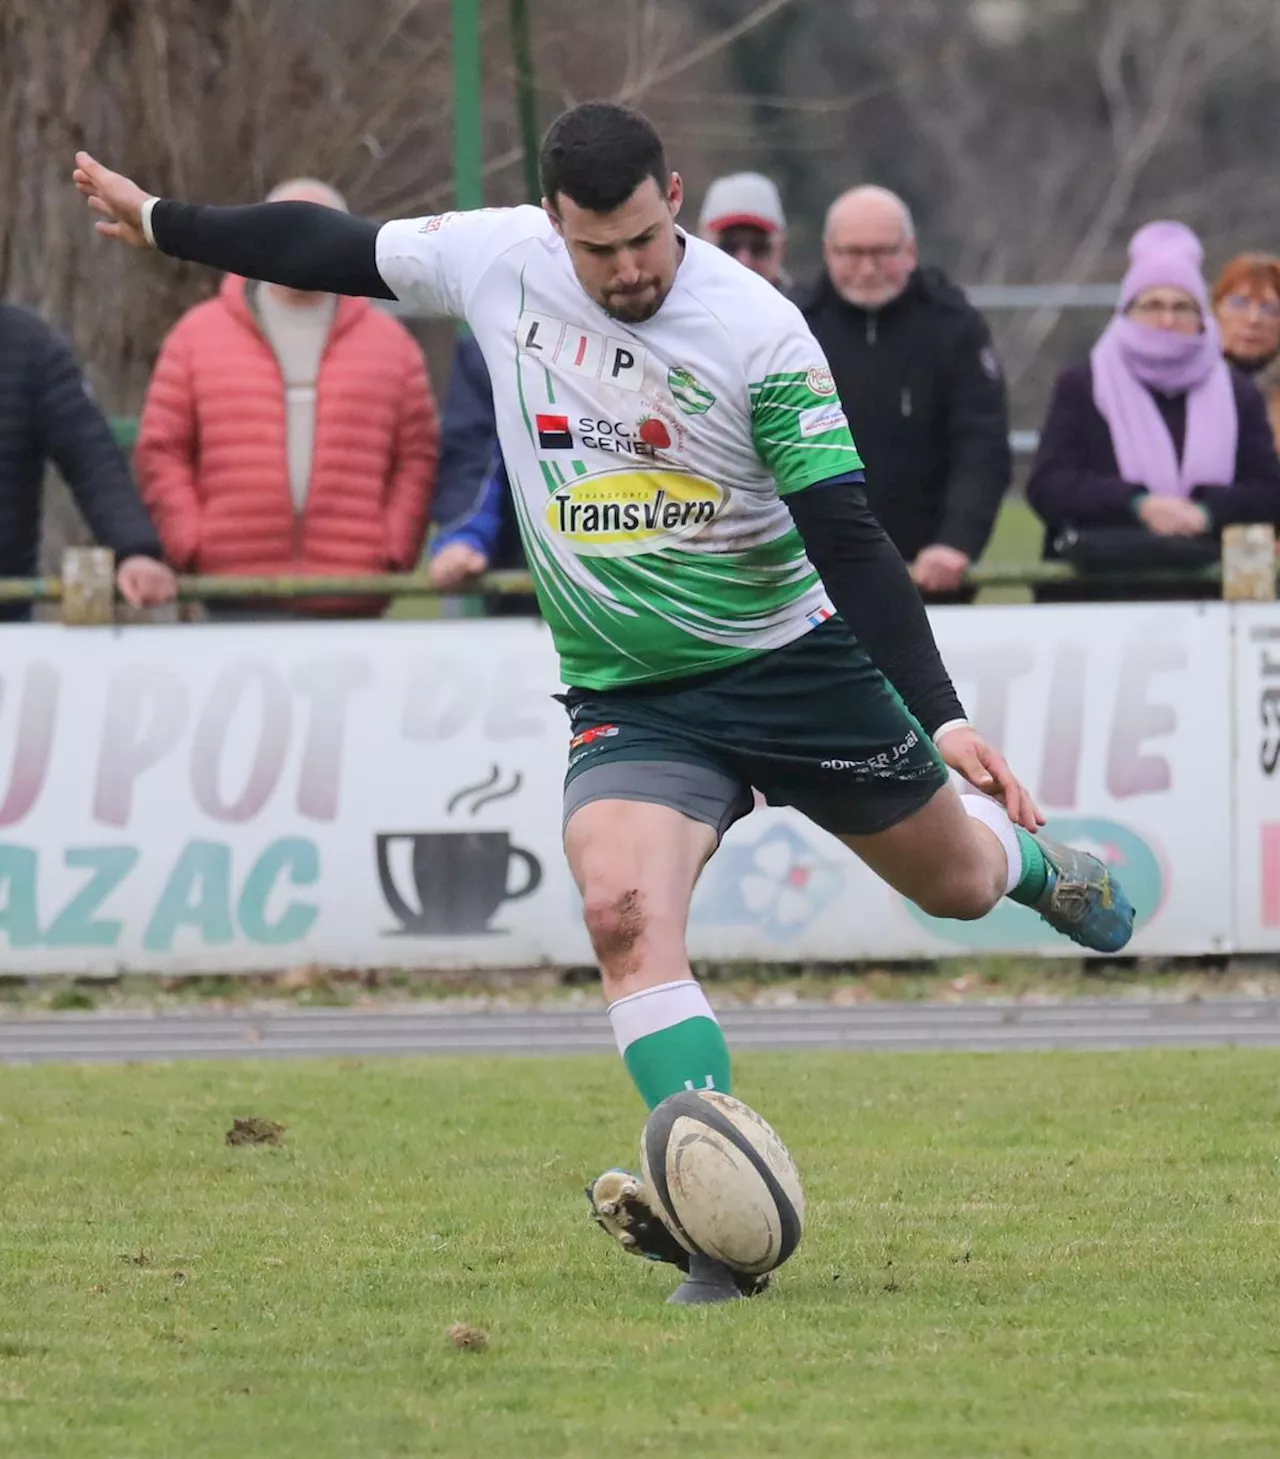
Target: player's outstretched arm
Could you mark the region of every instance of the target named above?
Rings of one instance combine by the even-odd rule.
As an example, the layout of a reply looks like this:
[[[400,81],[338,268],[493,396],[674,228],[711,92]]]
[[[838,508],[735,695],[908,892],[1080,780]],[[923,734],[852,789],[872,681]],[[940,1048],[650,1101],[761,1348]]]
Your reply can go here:
[[[154,247],[169,255],[247,277],[303,290],[389,299],[395,297],[378,272],[376,255],[379,224],[315,204],[296,202],[267,203],[238,207],[207,207],[154,198],[128,178],[105,167],[84,151],[77,153],[73,181],[98,217],[97,232],[139,248]]]
[[[810,559],[822,578],[832,603],[924,729],[934,738],[945,762],[981,790],[1002,800],[1011,818],[1031,832],[1044,823],[1037,806],[997,750],[986,744],[969,723],[942,660],[922,601],[903,560],[869,508],[861,487],[854,481],[837,479],[808,487],[784,497]]]

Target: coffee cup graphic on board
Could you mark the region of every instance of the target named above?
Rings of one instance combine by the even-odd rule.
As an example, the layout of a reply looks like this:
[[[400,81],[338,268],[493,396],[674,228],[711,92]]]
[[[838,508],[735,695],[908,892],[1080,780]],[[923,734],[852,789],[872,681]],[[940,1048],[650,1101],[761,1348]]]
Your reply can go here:
[[[376,834],[377,869],[384,899],[400,923],[399,932],[407,935],[451,936],[491,933],[490,921],[504,903],[530,896],[542,882],[542,866],[534,854],[511,843],[508,831],[468,831],[390,832]],[[412,888],[397,885],[396,864],[403,864],[403,853],[397,855],[392,848],[402,842],[410,842],[409,863]]]

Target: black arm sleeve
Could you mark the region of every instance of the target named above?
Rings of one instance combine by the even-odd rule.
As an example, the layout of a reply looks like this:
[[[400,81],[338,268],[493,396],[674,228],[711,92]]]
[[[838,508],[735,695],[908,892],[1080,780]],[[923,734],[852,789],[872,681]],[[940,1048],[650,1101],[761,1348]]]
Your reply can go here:
[[[274,283],[301,290],[387,299],[396,297],[378,273],[376,259],[377,223],[317,204],[302,202],[284,202],[232,207],[212,207],[160,199],[151,213],[151,225],[158,250],[167,254],[260,281]]]
[[[966,716],[941,659],[921,598],[902,558],[869,509],[861,487],[851,482],[833,481],[812,486],[784,498],[812,563],[822,578],[833,605],[928,734],[949,721]]]

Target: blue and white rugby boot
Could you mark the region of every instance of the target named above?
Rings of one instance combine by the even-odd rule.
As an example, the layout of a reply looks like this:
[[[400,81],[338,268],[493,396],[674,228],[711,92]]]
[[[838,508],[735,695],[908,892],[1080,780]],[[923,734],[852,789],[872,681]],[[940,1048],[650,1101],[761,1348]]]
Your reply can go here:
[[[1114,953],[1123,949],[1132,937],[1136,912],[1124,891],[1101,860],[1090,853],[1037,835],[1035,839],[1045,859],[1048,875],[1045,888],[1033,907],[1049,925],[1081,946],[1097,952]]]

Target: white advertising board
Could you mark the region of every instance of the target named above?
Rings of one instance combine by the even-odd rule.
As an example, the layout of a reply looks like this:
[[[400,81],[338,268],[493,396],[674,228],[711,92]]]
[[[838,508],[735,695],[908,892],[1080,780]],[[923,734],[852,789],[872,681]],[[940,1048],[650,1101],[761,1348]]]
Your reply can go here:
[[[1258,952],[1280,950],[1280,604],[1241,605],[1235,610],[1234,769],[1233,801],[1236,809],[1233,855],[1234,910],[1239,947]]]
[[[974,723],[1003,752],[1042,806],[1050,834],[1097,851],[1116,869],[1139,910],[1139,929],[1131,946],[1139,954],[1192,954],[1226,949],[1232,933],[1229,610],[1224,604],[997,607],[937,609],[931,615],[940,648]],[[783,959],[902,958],[980,951],[1078,955],[1080,950],[1051,931],[1034,913],[1007,901],[978,923],[943,922],[926,916],[888,888],[834,840],[790,812],[759,810],[735,827],[706,871],[694,905],[690,942],[695,956]]]
[[[0,972],[235,971],[322,963],[340,966],[523,966],[591,960],[560,843],[560,790],[568,738],[550,637],[539,623],[498,620],[67,629],[53,624],[7,628],[0,677]],[[1232,894],[1231,609],[1217,605],[949,609],[933,614],[941,648],[973,716],[1034,790],[1059,835],[1099,847],[1133,889],[1142,920],[1135,951],[1199,953],[1230,946],[1240,906]],[[732,831],[699,886],[689,932],[695,957],[779,960],[917,956],[974,950],[1072,953],[1027,911],[1006,904],[978,924],[940,924],[914,911],[828,836],[787,810],[759,809]],[[1269,945],[1280,945],[1280,850],[1272,915]]]

